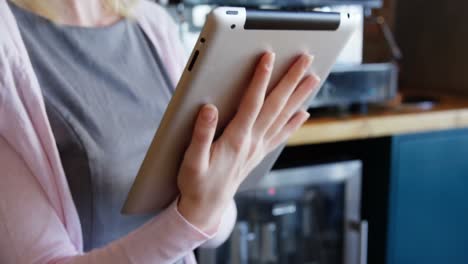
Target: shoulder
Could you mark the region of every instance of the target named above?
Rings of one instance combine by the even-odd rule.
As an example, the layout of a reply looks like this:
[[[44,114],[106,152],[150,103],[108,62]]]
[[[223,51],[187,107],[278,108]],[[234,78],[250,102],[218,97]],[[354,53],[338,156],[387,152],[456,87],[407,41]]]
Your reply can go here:
[[[16,21],[12,12],[6,0],[0,0],[0,30],[1,34],[0,41],[0,58],[4,64],[6,60],[16,59],[19,57],[21,48],[21,38],[19,30]]]
[[[137,3],[134,14],[138,20],[144,19],[148,24],[158,25],[159,28],[165,28],[167,29],[175,26],[175,22],[166,9],[159,5],[154,2],[146,0],[141,0]]]
[[[24,47],[18,26],[17,25],[16,20],[6,0],[0,0],[0,79],[0,120],[4,119],[7,120],[12,116],[5,116],[4,102],[13,100],[11,98],[16,92],[17,86],[25,80],[22,76],[27,72],[25,68],[25,62],[27,57],[27,53]]]
[[[185,65],[187,59],[185,50],[180,39],[178,27],[174,20],[166,9],[152,2],[145,0],[140,0],[133,13],[134,16],[153,44],[157,51],[167,71],[174,86],[177,84]]]

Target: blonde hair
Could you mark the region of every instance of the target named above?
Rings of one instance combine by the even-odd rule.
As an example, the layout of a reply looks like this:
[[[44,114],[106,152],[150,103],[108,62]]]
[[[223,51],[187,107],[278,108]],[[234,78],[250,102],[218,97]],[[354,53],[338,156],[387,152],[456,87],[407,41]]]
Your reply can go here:
[[[101,0],[104,2],[105,6],[109,8],[112,11],[122,16],[128,16],[131,14],[131,10],[135,5],[138,1],[139,0]]]
[[[50,8],[53,1],[47,0],[10,0],[20,6],[27,9],[35,12],[54,21],[57,19],[59,10],[52,8]],[[122,16],[127,17],[131,15],[131,10],[136,4],[139,0],[101,0],[104,6],[110,10],[110,11]]]

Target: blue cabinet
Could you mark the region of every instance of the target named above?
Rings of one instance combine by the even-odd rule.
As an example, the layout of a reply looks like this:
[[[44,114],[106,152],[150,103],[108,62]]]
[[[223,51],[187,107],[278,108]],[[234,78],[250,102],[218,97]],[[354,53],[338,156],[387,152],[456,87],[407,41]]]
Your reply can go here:
[[[394,137],[392,143],[392,157],[390,187],[390,195],[387,264],[439,264],[443,263],[454,264],[468,264],[468,130],[456,130],[433,133],[409,135]]]

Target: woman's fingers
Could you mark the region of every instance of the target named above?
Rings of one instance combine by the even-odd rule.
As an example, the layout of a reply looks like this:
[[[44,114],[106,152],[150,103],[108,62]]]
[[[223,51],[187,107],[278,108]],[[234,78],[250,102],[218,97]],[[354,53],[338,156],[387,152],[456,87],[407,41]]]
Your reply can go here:
[[[268,129],[280,114],[291,96],[303,78],[307,70],[310,66],[313,60],[313,57],[307,54],[303,54],[295,61],[287,73],[267,98],[263,107],[255,123],[254,130],[259,136],[263,136],[267,131]]]
[[[291,118],[298,110],[309,98],[320,82],[320,78],[314,74],[308,76],[301,82],[296,90],[290,97],[284,108],[282,108],[280,113],[272,123],[268,129],[265,135],[266,140],[273,138],[279,133],[288,122]]]
[[[197,119],[193,133],[191,142],[188,149],[187,148],[185,163],[193,169],[196,170],[201,170],[205,168],[209,165],[210,158],[211,148],[215,135],[218,117],[218,112],[216,107],[212,105],[205,105],[200,112]]]
[[[293,116],[275,137],[270,140],[268,146],[269,144],[268,151],[270,152],[277,148],[277,147],[285,142],[294,133],[307,121],[310,116],[310,115],[307,111],[303,110],[302,110],[293,115]]]
[[[258,64],[251,82],[246,93],[243,98],[239,107],[239,110],[234,118],[226,129],[226,132],[231,135],[233,134],[237,135],[240,133],[246,133],[251,129],[263,105],[268,85],[269,84],[276,54],[268,52],[262,56]]]

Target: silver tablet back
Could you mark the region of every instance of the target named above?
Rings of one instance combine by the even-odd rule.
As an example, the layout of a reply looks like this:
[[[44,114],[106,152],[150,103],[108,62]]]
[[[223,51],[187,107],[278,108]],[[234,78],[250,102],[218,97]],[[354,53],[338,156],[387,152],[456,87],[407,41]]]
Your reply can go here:
[[[329,13],[295,13],[272,11],[249,11],[243,8],[219,7],[208,16],[206,24],[178,85],[174,97],[170,103],[138,174],[123,209],[123,213],[134,214],[153,213],[168,206],[178,196],[177,181],[177,174],[186,149],[190,142],[195,119],[202,105],[208,103],[216,105],[219,111],[219,134],[235,114],[253,73],[256,64],[261,55],[267,51],[275,51],[276,59],[271,86],[278,82],[297,56],[306,52],[316,56],[309,72],[315,72],[323,81],[327,77],[339,54],[358,25],[358,20],[349,14]],[[261,177],[268,173],[281,152],[283,146],[272,153],[255,169],[241,186],[241,190],[251,189]],[[223,177],[223,175],[213,175],[213,177]]]

